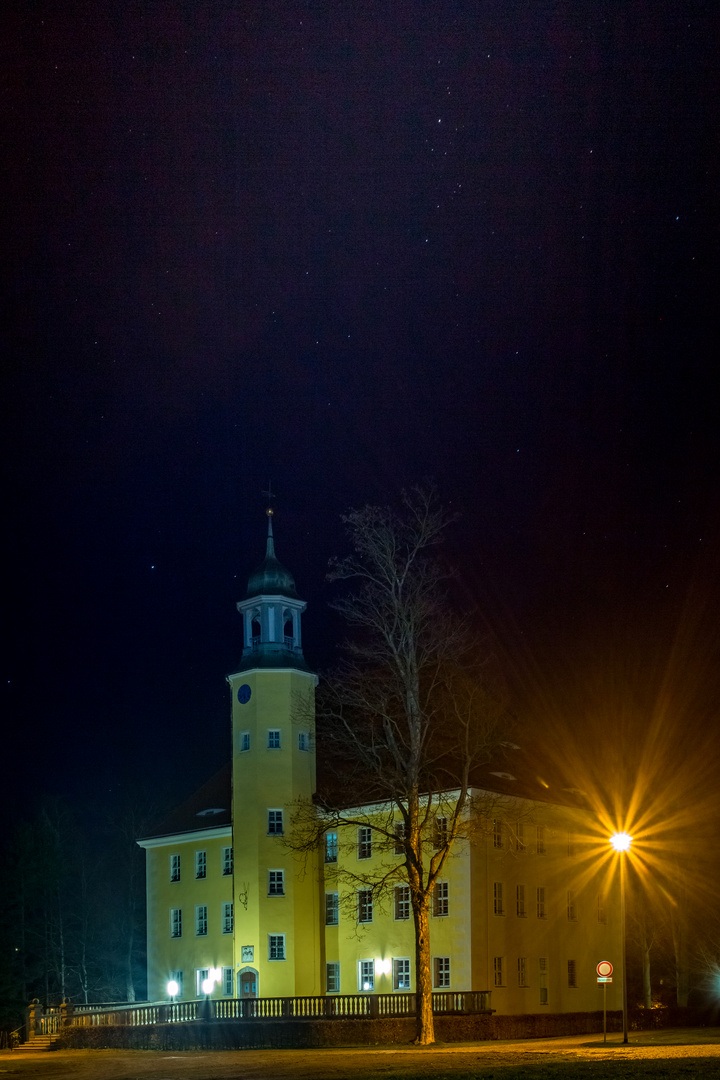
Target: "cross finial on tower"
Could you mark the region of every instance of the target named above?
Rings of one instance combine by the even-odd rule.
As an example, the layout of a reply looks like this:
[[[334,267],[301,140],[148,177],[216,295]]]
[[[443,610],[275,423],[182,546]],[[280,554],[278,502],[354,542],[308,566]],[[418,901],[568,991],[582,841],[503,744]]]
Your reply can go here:
[[[272,517],[274,510],[272,504],[275,499],[276,501],[276,495],[272,490],[272,486],[270,481],[268,481],[268,490],[260,492],[267,500],[267,506],[266,513],[268,517]]]

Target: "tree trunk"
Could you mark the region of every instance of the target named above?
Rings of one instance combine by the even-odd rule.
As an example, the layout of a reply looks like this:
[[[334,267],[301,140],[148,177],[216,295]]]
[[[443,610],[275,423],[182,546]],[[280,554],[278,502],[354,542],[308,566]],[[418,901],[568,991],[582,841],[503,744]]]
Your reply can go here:
[[[644,1004],[646,1009],[650,1009],[652,1005],[651,976],[650,959],[650,947],[645,939],[642,949],[643,969],[643,990]]]
[[[413,897],[413,912],[415,927],[416,949],[416,1043],[422,1045],[434,1044],[434,1019],[432,1009],[432,983],[429,926],[429,897],[425,895],[417,898]]]

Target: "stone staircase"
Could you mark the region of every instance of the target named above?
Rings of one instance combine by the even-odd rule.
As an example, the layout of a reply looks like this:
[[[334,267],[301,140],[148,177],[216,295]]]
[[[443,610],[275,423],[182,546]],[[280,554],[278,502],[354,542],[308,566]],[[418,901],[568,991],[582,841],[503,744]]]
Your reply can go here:
[[[46,1035],[38,1034],[33,1034],[28,1041],[15,1047],[14,1052],[34,1052],[34,1053],[54,1050],[55,1046],[59,1039],[59,1034],[50,1034]]]

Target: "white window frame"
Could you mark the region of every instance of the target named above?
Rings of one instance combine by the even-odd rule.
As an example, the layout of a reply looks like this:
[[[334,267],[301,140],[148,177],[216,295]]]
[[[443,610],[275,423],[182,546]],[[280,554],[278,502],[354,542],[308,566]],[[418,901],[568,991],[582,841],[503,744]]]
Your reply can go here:
[[[284,869],[268,869],[268,886],[267,893],[268,897],[278,897],[285,896],[285,884]]]
[[[325,892],[325,926],[335,926],[339,925],[339,896],[338,892]]]
[[[279,836],[284,834],[284,829],[283,810],[279,808],[268,809],[268,818],[267,835]]]
[[[195,850],[195,878],[199,880],[207,877],[207,850]]]
[[[183,997],[183,970],[178,969],[169,971],[169,980],[177,983],[178,987],[178,991],[175,996],[175,1000],[181,1000]]]
[[[196,997],[200,998],[206,996],[202,988],[202,985],[205,980],[209,979],[210,972],[210,968],[200,968],[195,970],[196,978]]]
[[[223,902],[221,905],[221,934],[233,934],[234,922],[233,901],[229,902]]]
[[[340,961],[326,962],[326,993],[340,993]]]
[[[433,985],[434,989],[442,990],[449,989],[451,968],[449,956],[437,956],[433,958]]]
[[[361,860],[372,858],[372,829],[368,826],[358,826],[357,849],[357,858]]]
[[[222,849],[221,863],[222,861],[222,876],[232,876],[233,872],[233,846],[225,846]]]
[[[547,919],[546,898],[546,886],[538,886],[536,890],[536,905],[537,917],[540,919]]]
[[[518,986],[521,988],[527,988],[529,985],[527,967],[527,957],[518,957]]]
[[[267,748],[271,750],[277,750],[281,749],[281,729],[268,729],[267,734]]]
[[[394,850],[394,855],[405,855],[405,850],[404,842],[405,838],[405,822],[396,822],[394,825],[394,833],[395,837]]]
[[[518,884],[516,887],[516,915],[520,918],[527,918],[526,895],[526,888],[524,884]]]
[[[206,937],[208,933],[208,925],[207,904],[202,905],[195,905],[195,936],[200,937]]]
[[[179,882],[181,879],[181,858],[180,854],[172,854],[170,857],[170,883]]]
[[[232,967],[224,966],[222,969],[222,979],[223,995],[227,997],[233,997],[234,985],[234,971]]]
[[[251,746],[251,736],[249,731],[242,731],[239,736],[239,752],[244,753],[249,751]]]
[[[375,984],[375,961],[370,959],[362,959],[358,961],[358,993],[370,993],[374,992]]]
[[[170,934],[171,938],[182,938],[182,908],[170,908]]]
[[[504,895],[504,891],[503,882],[493,882],[493,912],[495,916],[505,916]]]
[[[518,851],[526,851],[525,832],[525,827],[523,822],[516,822],[516,846]]]
[[[368,924],[373,922],[373,893],[372,889],[359,889],[357,893],[357,922],[360,924]]]
[[[298,732],[298,749],[302,752],[310,752],[310,736],[309,732]]]
[[[398,885],[394,887],[394,919],[397,921],[404,921],[409,920],[411,912],[410,889],[408,885]]]
[[[268,962],[280,962],[286,960],[285,940],[286,936],[283,932],[280,934],[268,934]],[[274,951],[277,955],[272,955]]]
[[[401,957],[392,959],[392,975],[393,991],[409,992],[411,988],[411,965],[410,958]]]
[[[504,850],[505,846],[505,829],[503,819],[498,818],[493,820],[493,847],[497,850]]]
[[[437,881],[432,892],[432,914],[434,918],[442,918],[449,916],[449,885],[448,881]]]
[[[433,825],[433,845],[436,850],[442,848],[447,844],[448,830],[448,821],[446,816],[439,816],[435,818]]]

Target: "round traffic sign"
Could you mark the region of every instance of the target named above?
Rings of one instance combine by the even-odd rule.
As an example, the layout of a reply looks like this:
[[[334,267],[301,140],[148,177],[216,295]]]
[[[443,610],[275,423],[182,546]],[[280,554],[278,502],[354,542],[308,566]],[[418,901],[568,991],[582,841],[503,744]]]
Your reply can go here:
[[[608,977],[612,975],[613,970],[613,966],[611,962],[605,960],[598,963],[596,969],[598,977]]]

